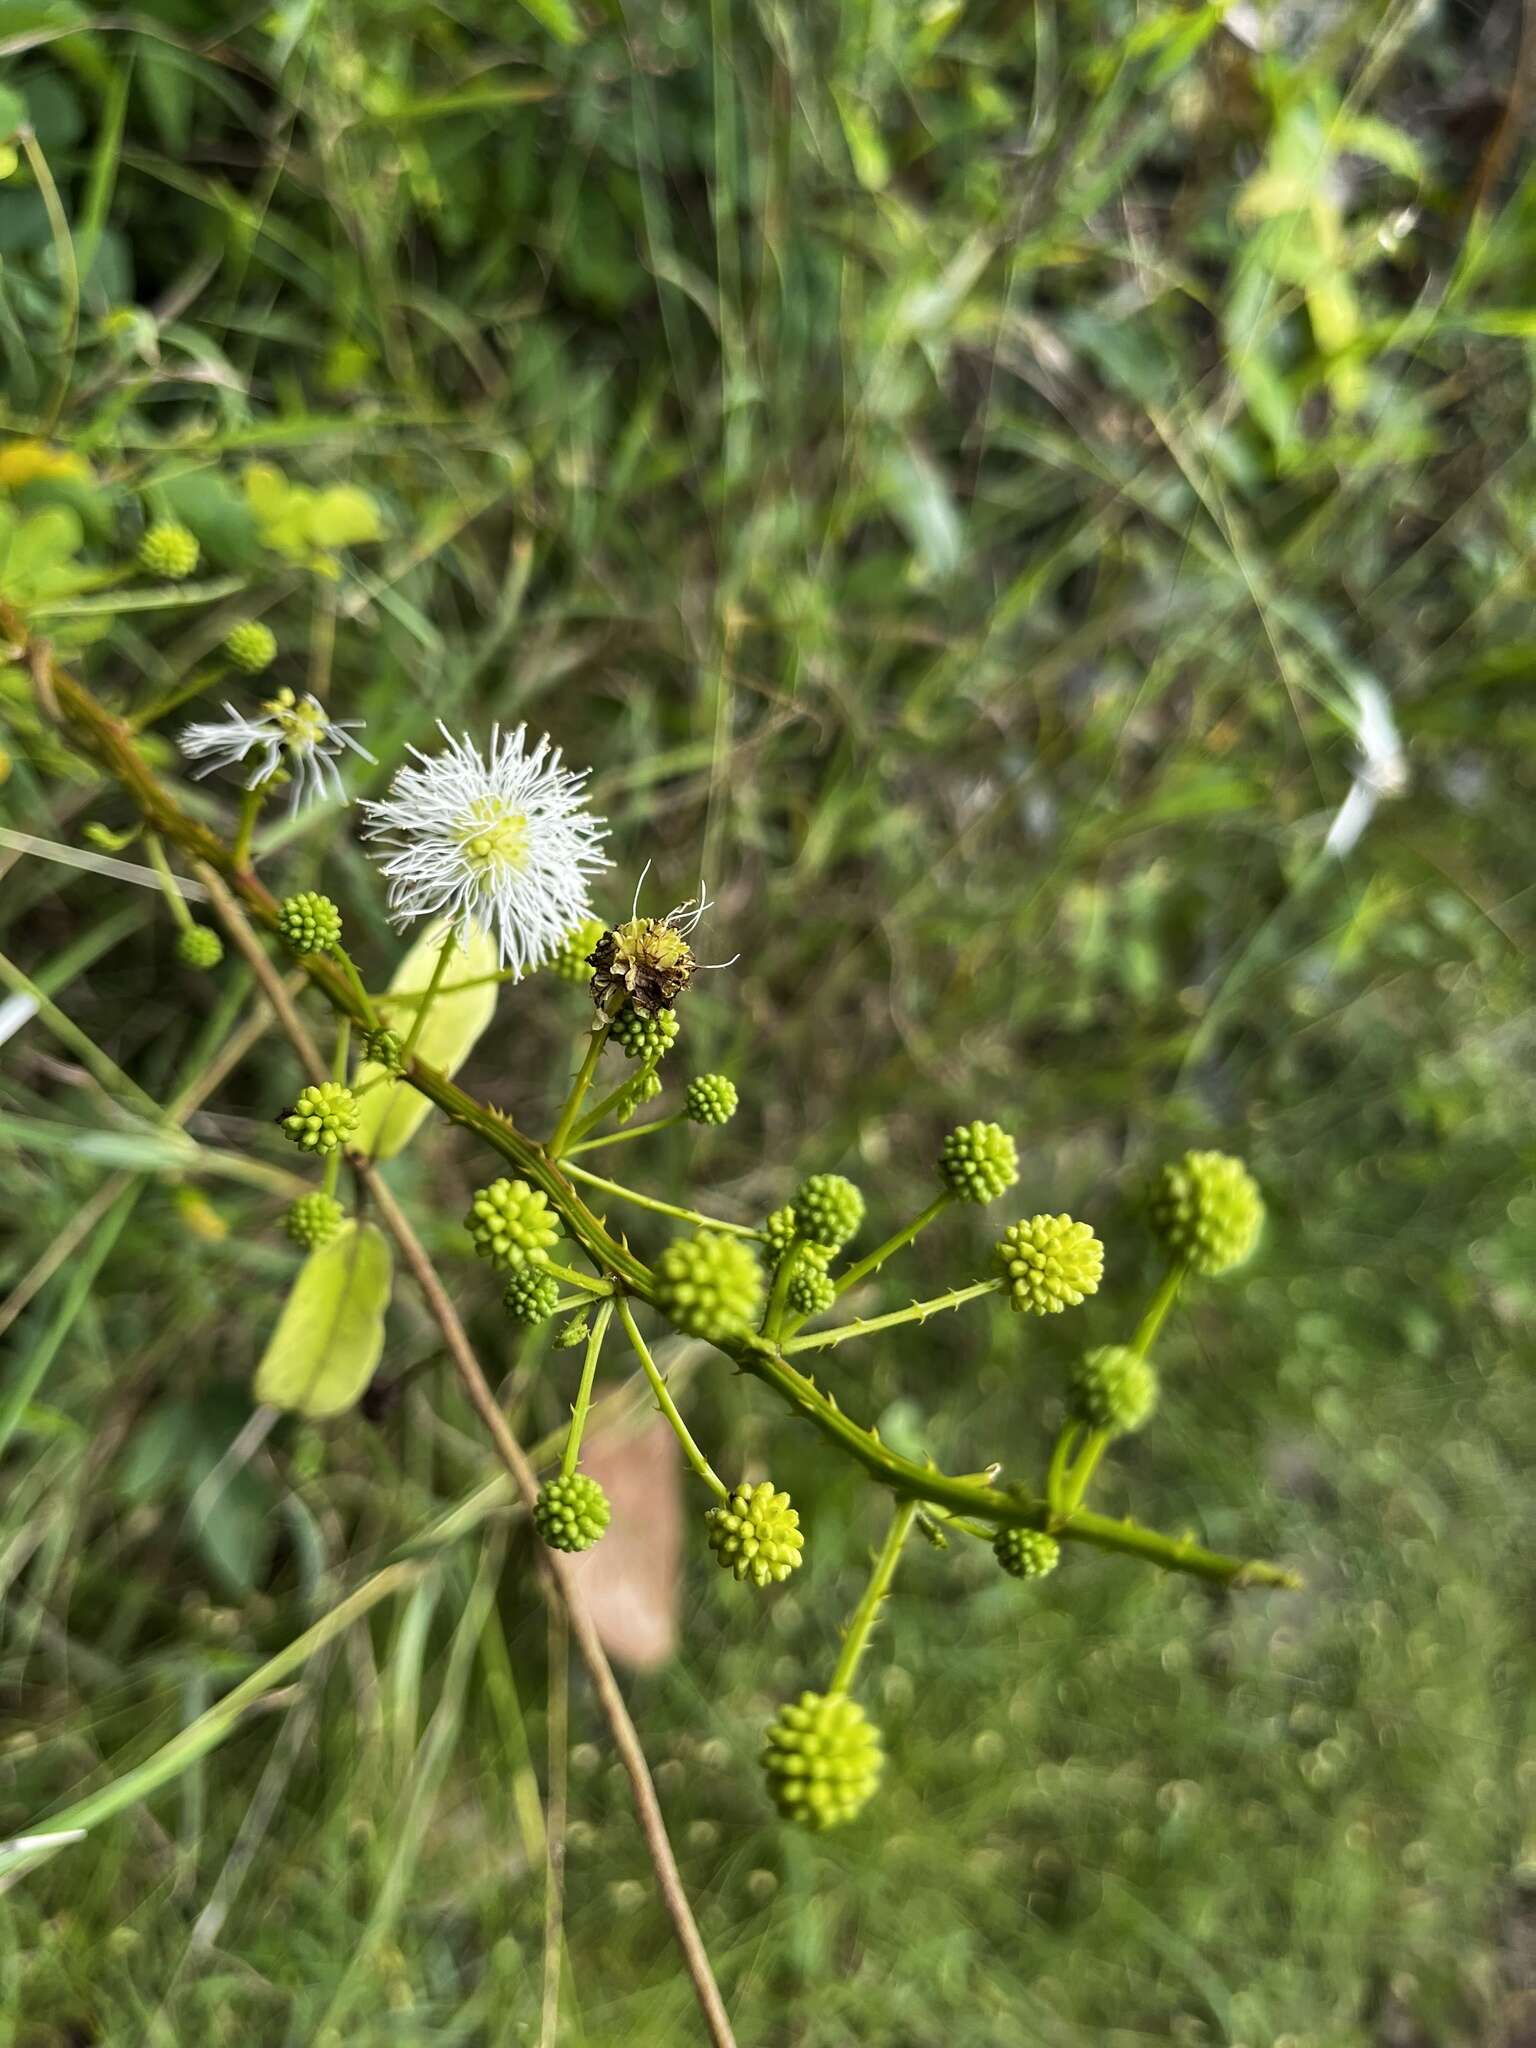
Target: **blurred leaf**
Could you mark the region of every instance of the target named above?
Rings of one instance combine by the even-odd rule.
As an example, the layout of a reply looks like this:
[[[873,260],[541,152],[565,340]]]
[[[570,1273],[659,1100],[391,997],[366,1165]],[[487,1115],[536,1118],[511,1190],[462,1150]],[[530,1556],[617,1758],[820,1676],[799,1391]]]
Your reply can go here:
[[[496,973],[500,964],[496,943],[489,933],[477,931],[466,948],[458,947],[445,972],[445,992],[440,992],[429,1011],[416,1049],[424,1059],[452,1077],[493,1019],[500,984],[482,978]],[[363,1061],[354,1086],[369,1089],[360,1100],[355,1147],[382,1161],[396,1156],[419,1128],[432,1106],[425,1096],[404,1082],[381,1078],[383,1070]],[[429,929],[405,955],[390,983],[391,990],[422,993],[430,980],[442,942],[441,928]],[[389,1002],[387,995],[377,1003],[383,1020],[403,1035],[409,1031],[416,1006]],[[479,983],[475,986],[454,989],[459,981]]]
[[[391,1293],[392,1263],[389,1243],[375,1225],[348,1222],[333,1241],[310,1255],[302,1265],[256,1371],[253,1399],[316,1419],[340,1414],[353,1407],[366,1388],[382,1354],[385,1312]]]

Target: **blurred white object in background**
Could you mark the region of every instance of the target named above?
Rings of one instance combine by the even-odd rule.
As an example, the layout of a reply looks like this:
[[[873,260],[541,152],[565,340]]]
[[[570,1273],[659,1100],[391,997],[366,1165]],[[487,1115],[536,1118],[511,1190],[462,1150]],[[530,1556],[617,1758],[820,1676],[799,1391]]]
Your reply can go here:
[[[1325,851],[1342,857],[1354,847],[1381,801],[1402,796],[1410,783],[1407,759],[1385,691],[1371,678],[1350,678],[1357,714],[1355,733],[1360,755],[1352,786],[1331,825],[1324,844]]]

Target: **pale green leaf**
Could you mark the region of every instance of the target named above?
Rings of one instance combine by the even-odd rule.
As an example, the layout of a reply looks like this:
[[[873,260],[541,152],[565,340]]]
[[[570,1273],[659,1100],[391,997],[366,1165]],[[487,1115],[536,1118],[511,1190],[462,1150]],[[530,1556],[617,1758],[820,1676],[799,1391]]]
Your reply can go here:
[[[391,1255],[388,1242],[375,1225],[348,1223],[330,1243],[309,1255],[300,1269],[257,1370],[253,1390],[254,1400],[316,1419],[341,1414],[355,1405],[371,1379],[382,1353],[385,1311],[391,1294]]]
[[[494,1016],[499,984],[486,978],[495,974],[500,965],[495,940],[487,933],[475,932],[467,948],[459,947],[450,962],[415,1049],[425,1061],[452,1077]],[[405,1082],[380,1080],[382,1070],[364,1061],[353,1084],[358,1091],[378,1079],[360,1101],[355,1147],[381,1161],[396,1156],[411,1139],[431,1108],[428,1099]],[[405,955],[390,984],[393,991],[422,993],[431,979],[442,941],[441,930],[430,929]],[[383,1020],[403,1036],[409,1033],[416,1006],[390,1002],[387,994],[377,1004]]]

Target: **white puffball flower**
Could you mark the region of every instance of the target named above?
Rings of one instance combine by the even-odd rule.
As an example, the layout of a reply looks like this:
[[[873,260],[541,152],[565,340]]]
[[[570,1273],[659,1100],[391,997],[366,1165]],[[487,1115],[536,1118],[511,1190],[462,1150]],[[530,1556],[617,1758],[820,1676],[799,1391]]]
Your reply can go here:
[[[350,736],[353,729],[362,730],[362,720],[334,720],[312,693],[299,697],[286,687],[261,704],[258,717],[245,717],[226,701],[227,721],[192,724],[179,735],[178,746],[189,760],[205,759],[205,765],[194,772],[197,777],[256,758],[245,785],[252,790],[284,766],[291,776],[290,809],[333,795],[345,801],[346,794],[336,762],[346,748],[371,763],[376,758]]]
[[[487,756],[467,737],[457,739],[440,723],[446,750],[429,756],[412,746],[418,765],[399,769],[384,800],[362,803],[369,816],[367,836],[381,843],[376,857],[389,884],[390,915],[398,926],[419,918],[446,919],[463,944],[476,928],[495,936],[501,961],[517,977],[544,962],[589,912],[589,879],[610,864],[600,851],[606,821],[587,813],[584,788],[587,772],[562,769],[560,752],[544,735],[530,751],[524,725],[507,734],[494,727]]]

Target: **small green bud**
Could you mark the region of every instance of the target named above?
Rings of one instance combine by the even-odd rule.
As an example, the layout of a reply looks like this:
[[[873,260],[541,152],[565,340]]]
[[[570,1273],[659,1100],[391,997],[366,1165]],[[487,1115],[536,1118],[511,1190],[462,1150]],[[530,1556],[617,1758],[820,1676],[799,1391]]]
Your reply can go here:
[[[787,1492],[776,1492],[768,1480],[754,1485],[741,1481],[723,1501],[705,1513],[708,1543],[721,1566],[731,1571],[739,1582],[749,1577],[759,1589],[783,1580],[800,1565],[803,1540],[798,1517]]]
[[[735,1113],[739,1100],[736,1087],[730,1079],[721,1074],[704,1074],[689,1081],[685,1095],[685,1110],[689,1119],[699,1124],[719,1126],[726,1124]]]
[[[141,566],[149,574],[173,581],[183,580],[196,570],[200,556],[199,543],[190,530],[175,521],[156,521],[146,530],[139,543],[138,558]]]
[[[1041,1314],[1056,1313],[1078,1304],[1097,1291],[1103,1274],[1104,1248],[1089,1226],[1064,1215],[1041,1215],[1010,1225],[994,1249],[994,1264],[1006,1284],[1012,1307],[1017,1311]]]
[[[223,943],[220,934],[210,927],[193,924],[183,929],[177,938],[177,954],[183,965],[199,971],[209,971],[218,966],[223,958]]]
[[[1055,1570],[1060,1560],[1060,1545],[1051,1535],[1033,1529],[1012,1527],[999,1530],[993,1544],[994,1555],[1004,1571],[1019,1579],[1040,1578]]]
[[[786,1291],[786,1301],[792,1312],[801,1317],[807,1317],[823,1313],[834,1304],[837,1290],[827,1270],[830,1255],[818,1246],[801,1245]]]
[[[556,1348],[572,1348],[585,1342],[590,1334],[590,1315],[588,1310],[583,1309],[568,1318],[555,1338]]]
[[[998,1197],[1018,1181],[1018,1167],[1015,1140],[995,1123],[974,1121],[953,1130],[944,1141],[939,1166],[940,1176],[957,1199],[983,1204]]]
[[[557,946],[546,963],[561,980],[577,985],[588,982],[592,974],[591,955],[603,935],[604,927],[600,919],[589,917],[575,926]]]
[[[281,1127],[295,1145],[322,1155],[328,1154],[351,1137],[357,1126],[359,1115],[357,1103],[350,1089],[341,1083],[328,1081],[304,1088],[291,1111],[278,1118]]]
[[[291,1241],[308,1250],[317,1250],[334,1239],[345,1220],[345,1211],[338,1200],[322,1192],[314,1192],[297,1198],[289,1207],[284,1218],[284,1228]]]
[[[234,666],[250,676],[262,673],[276,658],[278,646],[275,636],[267,626],[257,621],[243,620],[236,623],[227,634],[223,643],[223,652]]]
[[[1181,1159],[1164,1166],[1153,1187],[1149,1204],[1151,1224],[1167,1250],[1202,1275],[1218,1275],[1244,1262],[1254,1250],[1264,1221],[1264,1201],[1246,1165],[1238,1158],[1213,1151],[1189,1151]]]
[[[560,1288],[555,1277],[529,1265],[512,1271],[503,1293],[503,1303],[512,1320],[532,1327],[548,1318],[559,1300]]]
[[[793,1205],[799,1232],[808,1242],[832,1252],[839,1250],[854,1236],[862,1223],[865,1211],[864,1199],[858,1188],[848,1179],[836,1174],[816,1174],[804,1181],[795,1196]]]
[[[541,1489],[533,1514],[534,1526],[546,1546],[565,1552],[582,1552],[592,1547],[606,1531],[611,1518],[611,1507],[599,1482],[579,1472],[549,1480]]]
[[[298,956],[329,953],[340,940],[342,928],[341,913],[332,899],[315,891],[303,891],[288,897],[280,905],[277,917],[277,932],[290,951]]]
[[[876,1791],[885,1761],[879,1732],[856,1702],[845,1694],[821,1695],[806,1690],[797,1702],[784,1704],[768,1728],[762,1758],[770,1794],[781,1815],[820,1832],[854,1819]]]
[[[766,1240],[765,1249],[770,1263],[776,1267],[788,1252],[798,1233],[797,1218],[793,1205],[786,1204],[770,1214],[765,1221]]]
[[[654,1014],[645,1014],[627,1004],[612,1021],[611,1037],[631,1060],[659,1061],[677,1040],[680,1028],[675,1011],[669,1008],[658,1009]]]
[[[1094,1429],[1119,1434],[1136,1430],[1151,1415],[1156,1403],[1159,1383],[1153,1366],[1132,1349],[1122,1346],[1106,1346],[1089,1351],[1072,1368],[1068,1400],[1075,1419]]]
[[[513,1269],[546,1264],[549,1248],[561,1238],[559,1218],[550,1211],[546,1196],[523,1180],[502,1178],[475,1192],[465,1223],[479,1256],[489,1257],[498,1268]]]
[[[654,1069],[646,1068],[634,1077],[616,1103],[613,1113],[616,1124],[623,1125],[629,1122],[640,1109],[662,1093],[662,1084]]]
[[[740,1239],[706,1230],[693,1237],[675,1240],[664,1248],[656,1263],[656,1305],[684,1332],[718,1344],[755,1321],[763,1305],[763,1277],[756,1258]]]
[[[360,1036],[360,1047],[363,1058],[390,1073],[399,1072],[402,1062],[404,1041],[398,1033],[387,1027],[382,1026],[365,1030]]]

